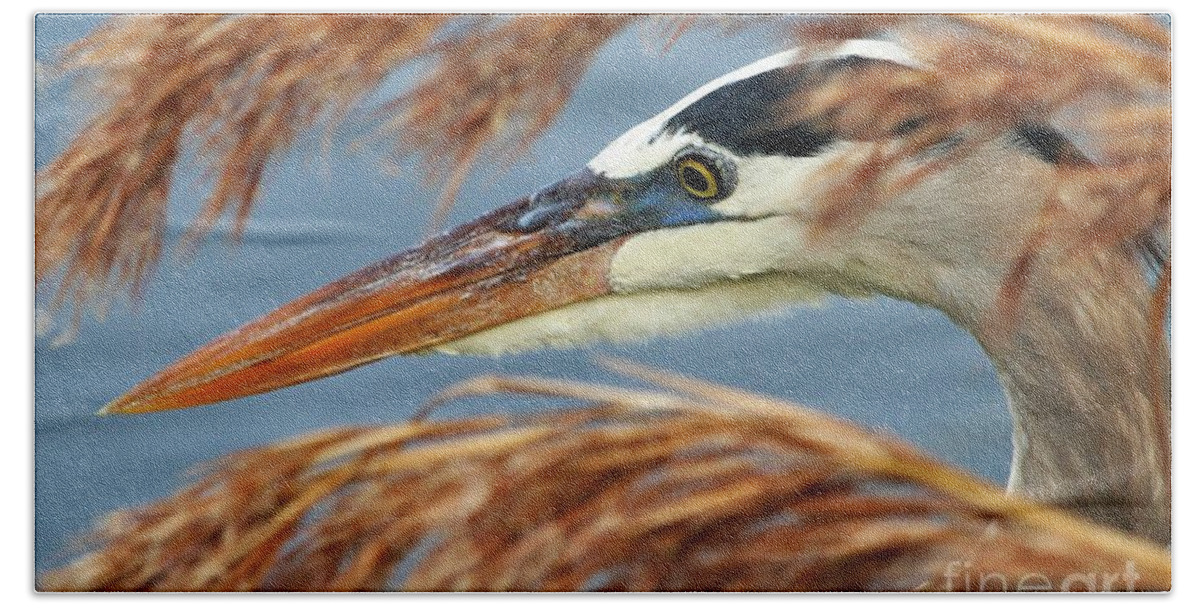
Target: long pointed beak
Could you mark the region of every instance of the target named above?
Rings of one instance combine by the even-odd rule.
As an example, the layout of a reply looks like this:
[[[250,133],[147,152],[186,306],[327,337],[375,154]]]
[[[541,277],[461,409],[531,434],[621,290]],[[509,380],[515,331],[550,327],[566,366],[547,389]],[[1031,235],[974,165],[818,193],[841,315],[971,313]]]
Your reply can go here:
[[[558,189],[550,199],[522,199],[410,250],[346,276],[210,342],[139,384],[104,408],[100,413],[137,413],[199,406],[261,393],[336,374],[385,357],[421,351],[519,318],[607,294],[609,262],[630,228],[619,220],[612,199],[599,194],[591,182]]]

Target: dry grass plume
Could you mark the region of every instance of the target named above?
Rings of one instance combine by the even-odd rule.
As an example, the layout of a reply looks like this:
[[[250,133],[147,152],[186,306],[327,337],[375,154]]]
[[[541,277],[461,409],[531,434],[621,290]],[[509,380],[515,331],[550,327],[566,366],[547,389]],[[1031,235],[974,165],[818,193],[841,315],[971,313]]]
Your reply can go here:
[[[1075,253],[1098,247],[1152,245],[1157,255],[1169,256],[1169,237],[1171,176],[1171,51],[1169,30],[1149,15],[1029,15],[952,14],[948,15],[848,15],[824,17],[798,25],[795,35],[800,46],[815,53],[855,37],[886,34],[901,40],[929,70],[923,71],[871,66],[868,74],[855,71],[829,82],[795,105],[806,110],[797,120],[826,120],[867,149],[824,176],[829,192],[824,198],[826,229],[848,223],[984,142],[1028,123],[1049,123],[1064,129],[1083,153],[1059,163],[1057,188],[1043,206],[1042,231],[1026,244],[1026,260],[1015,267],[997,308],[998,317],[1013,315],[1022,284],[1039,256]],[[948,159],[914,168],[905,163],[916,151],[954,135],[965,140]]]
[[[598,49],[630,23],[641,20],[665,48],[699,24],[723,24],[729,29],[779,16],[710,18],[633,15],[543,15],[450,17],[445,15],[138,15],[115,18],[67,51],[60,69],[90,83],[108,104],[59,157],[39,172],[35,211],[36,281],[58,285],[52,311],[71,304],[77,315],[89,305],[102,309],[113,294],[127,289],[136,295],[160,258],[172,170],[186,135],[200,136],[213,182],[211,194],[184,241],[193,243],[228,213],[238,234],[260,190],[266,164],[307,128],[336,124],[391,71],[420,59],[431,62],[407,92],[383,108],[384,132],[395,138],[398,153],[418,155],[444,191],[432,224],[439,225],[471,169],[491,145],[521,150],[543,133],[561,111]],[[966,138],[958,153],[1024,122],[1060,124],[1085,151],[1087,162],[1061,164],[1058,187],[1043,208],[1043,230],[1029,242],[995,308],[998,321],[1012,317],[1039,256],[1122,244],[1143,245],[1159,258],[1169,257],[1171,137],[1170,30],[1147,15],[866,15],[796,16],[793,38],[812,53],[855,37],[885,34],[902,40],[932,70],[922,73],[876,67],[833,80],[797,104],[796,120],[825,119],[864,145],[863,154],[849,155],[825,177],[825,229],[843,226],[957,158],[896,171],[916,151],[953,134]]]
[[[209,466],[201,478],[178,494],[149,505],[113,513],[98,524],[81,558],[41,578],[43,589],[68,590],[1015,590],[1017,585],[1074,590],[1098,590],[1102,574],[1137,573],[1108,584],[1111,590],[1169,590],[1170,557],[1163,549],[1056,510],[1005,495],[1004,490],[929,458],[905,443],[794,404],[623,364],[618,367],[664,388],[644,391],[532,378],[484,377],[450,388],[436,402],[496,392],[563,397],[583,401],[586,406],[525,416],[489,416],[329,430],[227,456]]]
[[[439,221],[483,148],[499,141],[525,146],[548,127],[561,110],[597,49],[633,18],[626,16],[479,16],[454,19],[448,15],[232,15],[176,14],[118,16],[67,50],[57,69],[85,83],[106,104],[63,153],[38,173],[35,212],[35,276],[38,284],[56,283],[52,312],[71,306],[76,319],[89,306],[102,310],[113,294],[128,290],[136,297],[162,255],[171,175],[189,137],[199,138],[213,186],[205,204],[184,240],[191,246],[225,216],[232,215],[234,237],[243,229],[260,191],[266,165],[296,140],[297,134],[320,125],[335,126],[391,72],[416,60],[433,62],[410,91],[386,107],[387,127],[402,153],[422,156],[446,193],[435,217]]]

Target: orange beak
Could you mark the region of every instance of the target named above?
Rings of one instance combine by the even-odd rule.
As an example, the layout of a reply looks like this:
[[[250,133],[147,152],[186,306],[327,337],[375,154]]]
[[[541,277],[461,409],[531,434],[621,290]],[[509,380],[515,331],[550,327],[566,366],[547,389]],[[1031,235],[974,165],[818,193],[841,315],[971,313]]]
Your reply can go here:
[[[336,374],[389,356],[417,352],[527,316],[609,293],[607,273],[612,257],[630,230],[603,179],[586,174],[566,180],[534,197],[521,200],[391,258],[359,270],[216,339],[144,381],[105,407],[100,413],[136,413],[185,408],[249,396]]]

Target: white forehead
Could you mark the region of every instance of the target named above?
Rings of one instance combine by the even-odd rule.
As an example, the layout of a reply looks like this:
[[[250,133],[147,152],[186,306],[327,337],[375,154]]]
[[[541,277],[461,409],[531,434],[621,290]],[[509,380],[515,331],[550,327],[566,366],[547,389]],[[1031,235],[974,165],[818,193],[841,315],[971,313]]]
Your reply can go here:
[[[587,164],[593,172],[615,178],[628,177],[658,167],[674,156],[680,149],[690,145],[703,145],[714,147],[694,133],[664,133],[664,127],[672,117],[713,91],[729,84],[778,68],[795,63],[803,57],[801,49],[792,49],[765,58],[722,76],[704,85],[656,116],[634,127],[613,141]],[[832,51],[806,57],[810,62],[852,56],[890,61],[919,69],[924,68],[902,45],[886,40],[862,39],[847,41]]]

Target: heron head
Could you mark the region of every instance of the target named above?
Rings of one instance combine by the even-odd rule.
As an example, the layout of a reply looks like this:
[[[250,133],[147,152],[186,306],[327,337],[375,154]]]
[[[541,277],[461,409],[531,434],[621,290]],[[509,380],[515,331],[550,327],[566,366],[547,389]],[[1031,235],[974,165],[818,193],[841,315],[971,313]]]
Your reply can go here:
[[[993,159],[975,154],[975,173],[929,181],[851,231],[818,241],[811,227],[822,211],[811,176],[837,162],[855,147],[826,119],[794,120],[796,93],[836,73],[872,62],[885,62],[903,71],[922,68],[894,44],[869,41],[849,44],[833,54],[798,63],[796,50],[772,56],[715,80],[611,143],[580,172],[411,249],[329,284],[207,344],[137,386],[107,406],[105,412],[130,413],[190,407],[251,395],[335,374],[388,356],[426,352],[495,353],[607,339],[637,338],[740,317],[808,301],[825,291],[852,295],[882,293],[936,305],[956,266],[987,266],[970,257],[1015,237],[998,228],[1024,213],[1028,193],[1012,194],[1011,184],[1036,170],[1037,160],[1028,154],[997,178]],[[960,207],[974,196],[988,198],[988,211],[963,214]]]

